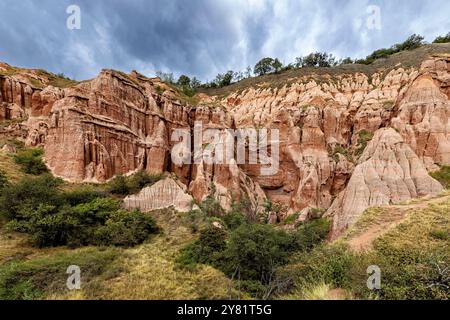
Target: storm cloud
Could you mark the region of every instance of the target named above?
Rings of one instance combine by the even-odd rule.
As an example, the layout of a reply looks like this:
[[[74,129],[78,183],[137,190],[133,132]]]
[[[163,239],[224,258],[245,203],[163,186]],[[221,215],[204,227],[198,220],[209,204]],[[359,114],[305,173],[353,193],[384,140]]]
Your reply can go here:
[[[196,76],[205,81],[226,70],[243,70],[265,56],[277,57],[285,63],[291,62],[297,57],[316,51],[328,51],[339,57],[364,57],[372,51],[402,41],[415,32],[421,34],[429,41],[450,31],[450,2],[446,0],[423,1],[415,0],[382,1],[356,0],[352,1],[320,0],[181,0],[158,1],[140,0],[99,0],[95,1],[81,0],[1,0],[0,5],[0,60],[15,66],[41,68],[57,73],[62,72],[75,79],[85,79],[93,77],[103,68],[112,68],[126,71],[137,70],[151,77],[158,70]],[[77,5],[81,10],[81,29],[69,30],[66,25],[67,15],[66,10],[69,5]],[[371,16],[370,6],[377,6],[380,10],[380,28],[367,27],[367,19]]]

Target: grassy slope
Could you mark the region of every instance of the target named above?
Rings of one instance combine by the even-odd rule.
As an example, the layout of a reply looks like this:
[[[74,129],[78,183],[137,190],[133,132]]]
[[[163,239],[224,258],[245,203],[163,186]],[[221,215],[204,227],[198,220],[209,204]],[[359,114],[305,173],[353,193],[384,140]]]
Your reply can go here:
[[[404,297],[412,294],[409,298],[418,299],[429,289],[424,289],[420,283],[410,283],[407,273],[420,274],[421,270],[430,270],[429,261],[434,261],[436,254],[443,254],[438,261],[446,266],[450,265],[450,258],[447,251],[450,246],[450,191],[445,191],[438,197],[431,199],[417,199],[405,204],[368,209],[354,226],[342,237],[333,243],[329,243],[313,252],[311,259],[294,258],[291,265],[286,268],[287,272],[294,270],[293,275],[296,284],[292,293],[279,297],[283,299],[335,299],[378,298],[365,287],[366,276],[365,271],[370,264],[380,264],[382,275],[382,285],[385,289],[385,294],[391,297]],[[295,271],[304,268],[304,262],[318,265],[296,273]],[[333,280],[339,282],[341,286],[333,284]],[[336,268],[344,266],[343,271]],[[370,242],[360,246],[361,242]],[[305,279],[305,275],[312,278]]]
[[[0,281],[3,274],[12,268],[21,270],[31,278],[45,279],[48,284],[40,290],[39,294],[29,294],[28,298],[51,299],[227,299],[230,282],[222,273],[209,266],[200,266],[197,270],[191,271],[178,269],[174,262],[179,250],[188,242],[196,237],[187,226],[185,215],[166,210],[152,213],[163,231],[142,245],[128,249],[100,248],[96,247],[73,249],[63,247],[46,249],[35,249],[28,245],[26,237],[22,235],[0,232]],[[81,262],[82,280],[82,290],[69,291],[65,286],[66,277],[65,270],[71,264],[77,264],[77,260]],[[18,266],[11,267],[11,262],[17,262]],[[88,274],[83,280],[83,269]]]

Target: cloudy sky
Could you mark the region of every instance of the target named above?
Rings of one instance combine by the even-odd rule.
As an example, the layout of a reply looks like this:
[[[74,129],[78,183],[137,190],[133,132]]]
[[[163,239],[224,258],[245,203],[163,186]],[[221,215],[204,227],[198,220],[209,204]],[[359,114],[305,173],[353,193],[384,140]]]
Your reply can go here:
[[[160,70],[178,75],[182,74],[195,75],[204,81],[213,79],[216,74],[228,70],[243,70],[265,56],[277,57],[287,64],[297,57],[316,51],[328,51],[339,57],[362,57],[381,47],[386,47],[403,40],[413,33],[422,34],[428,42],[450,31],[450,1],[446,0],[286,0],[116,0],[0,0],[0,60],[16,66],[42,68],[57,73],[62,72],[71,77],[79,80],[93,77],[103,68],[113,68],[128,72],[135,69],[149,76]],[[67,29],[67,21],[70,16],[66,11],[69,5],[76,5],[80,8],[81,29]]]

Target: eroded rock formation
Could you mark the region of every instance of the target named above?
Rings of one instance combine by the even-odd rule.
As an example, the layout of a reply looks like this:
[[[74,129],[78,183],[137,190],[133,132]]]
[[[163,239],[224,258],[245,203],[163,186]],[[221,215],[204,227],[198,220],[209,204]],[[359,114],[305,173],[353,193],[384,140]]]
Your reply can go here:
[[[168,177],[162,180],[149,187],[142,189],[138,194],[129,196],[124,199],[124,204],[127,209],[139,209],[143,212],[148,212],[171,207],[180,212],[187,212],[196,208],[193,197],[187,193],[187,189],[185,185],[171,177]]]
[[[423,163],[411,148],[393,128],[383,128],[377,130],[373,139],[367,147],[359,161],[346,188],[333,203],[326,215],[333,216],[333,223],[332,238],[336,238],[352,224],[367,208],[377,206],[395,204],[411,199],[428,195],[436,195],[443,189],[439,182],[430,177]]]
[[[2,127],[1,135],[15,135],[31,146],[43,145],[47,164],[54,174],[74,182],[104,182],[116,175],[142,169],[152,173],[172,172],[177,176],[198,203],[212,193],[225,209],[242,197],[248,197],[253,206],[262,212],[266,199],[283,205],[283,214],[270,220],[278,220],[296,212],[308,212],[312,209],[328,210],[330,216],[334,215],[335,230],[342,230],[367,206],[396,202],[409,198],[437,192],[439,186],[427,178],[427,171],[450,162],[450,55],[441,54],[427,58],[422,64],[373,69],[368,68],[303,72],[276,83],[263,80],[246,86],[244,82],[219,95],[200,94],[192,100],[156,78],[147,78],[133,71],[130,75],[106,69],[92,80],[58,86],[54,76],[40,71],[19,69],[0,63],[0,120],[15,122]],[[193,135],[195,123],[202,123],[204,133],[209,129],[277,129],[279,133],[279,171],[269,175],[261,175],[261,164],[229,162],[209,164],[205,161],[179,164],[173,161],[170,152],[179,141],[171,141],[176,129],[188,129],[188,138]],[[359,203],[349,195],[356,190],[355,181],[365,190]],[[385,150],[390,156],[384,159],[379,150]],[[450,48],[441,45],[443,52],[450,52]],[[407,165],[412,165],[415,172],[409,171]],[[389,171],[395,183],[390,182]],[[365,177],[371,181],[360,182]],[[396,130],[383,130],[390,127]]]

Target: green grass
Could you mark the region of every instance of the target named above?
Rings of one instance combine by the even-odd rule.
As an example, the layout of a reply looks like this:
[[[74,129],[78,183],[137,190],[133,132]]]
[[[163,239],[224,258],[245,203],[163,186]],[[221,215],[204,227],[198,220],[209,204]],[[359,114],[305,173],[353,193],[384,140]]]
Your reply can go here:
[[[440,170],[435,172],[430,173],[430,175],[441,183],[446,189],[450,189],[450,166],[443,165],[445,166],[441,166]]]
[[[395,106],[395,102],[393,101],[385,101],[383,104],[383,108],[388,111],[391,111],[394,107]]]
[[[358,132],[358,145],[355,151],[356,156],[358,156],[358,157],[362,155],[364,151],[367,146],[368,142],[372,140],[374,135],[373,133],[366,130],[362,130]]]
[[[0,299],[5,300],[21,300],[42,299],[49,295],[68,292],[69,291],[66,285],[68,275],[66,271],[69,266],[74,265],[79,266],[81,270],[81,285],[88,290],[98,289],[104,285],[102,281],[116,275],[119,270],[113,268],[113,262],[118,256],[121,250],[110,248],[106,249],[96,248],[87,248],[79,250],[63,252],[31,260],[21,260],[13,261],[0,265]]]
[[[444,269],[450,265],[450,254],[448,250],[450,243],[450,199],[438,204],[431,204],[424,208],[412,208],[410,214],[399,224],[374,241],[372,250],[364,253],[358,253],[350,250],[346,245],[349,238],[315,248],[310,254],[303,254],[294,256],[290,264],[280,271],[283,276],[291,279],[295,287],[290,292],[280,295],[281,298],[296,299],[312,298],[317,299],[323,298],[332,289],[342,289],[355,299],[414,299],[449,299],[448,282],[449,270]],[[353,227],[356,231],[349,233],[349,237],[359,234],[371,226],[376,224],[385,219],[388,212],[383,209],[370,209],[357,224]],[[381,270],[381,289],[373,291],[368,289],[366,285],[367,277],[366,270],[369,265],[378,265]]]

